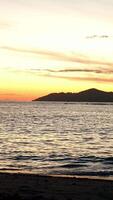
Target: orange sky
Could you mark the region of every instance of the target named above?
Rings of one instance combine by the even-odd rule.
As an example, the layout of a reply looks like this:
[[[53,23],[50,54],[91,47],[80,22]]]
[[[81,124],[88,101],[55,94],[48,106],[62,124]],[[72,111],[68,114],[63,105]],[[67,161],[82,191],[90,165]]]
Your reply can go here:
[[[55,1],[51,0],[41,0],[43,1],[35,0],[5,0],[0,2],[0,83],[0,100],[11,100],[28,101],[43,95],[53,92],[75,92],[90,88],[96,88],[108,91],[113,91],[113,11],[113,0],[59,0]]]

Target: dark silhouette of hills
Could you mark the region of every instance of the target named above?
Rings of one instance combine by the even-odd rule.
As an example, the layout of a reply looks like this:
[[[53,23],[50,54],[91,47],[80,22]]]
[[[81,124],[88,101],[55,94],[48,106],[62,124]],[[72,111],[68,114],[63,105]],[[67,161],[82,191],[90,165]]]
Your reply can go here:
[[[90,89],[77,93],[52,93],[42,97],[38,98],[32,101],[57,101],[74,102],[113,102],[113,92],[106,92],[93,88],[91,89]]]

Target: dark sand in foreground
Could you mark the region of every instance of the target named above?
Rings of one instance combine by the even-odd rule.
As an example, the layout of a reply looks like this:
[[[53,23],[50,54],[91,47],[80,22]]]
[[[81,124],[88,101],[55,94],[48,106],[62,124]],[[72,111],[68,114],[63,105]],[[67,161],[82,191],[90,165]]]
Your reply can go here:
[[[107,180],[101,180],[82,178],[74,178],[60,177],[42,176],[31,174],[6,173],[0,173],[0,199],[7,200],[11,199],[12,200],[113,200],[113,181]]]

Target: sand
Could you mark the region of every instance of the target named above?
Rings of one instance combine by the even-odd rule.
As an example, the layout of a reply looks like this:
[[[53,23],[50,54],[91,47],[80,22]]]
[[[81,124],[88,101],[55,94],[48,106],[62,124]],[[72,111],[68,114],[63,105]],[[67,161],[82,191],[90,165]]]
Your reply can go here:
[[[43,176],[34,174],[6,173],[0,173],[0,199],[6,200],[60,200],[113,200],[113,181],[109,180],[101,180],[84,178],[66,177],[59,177]]]

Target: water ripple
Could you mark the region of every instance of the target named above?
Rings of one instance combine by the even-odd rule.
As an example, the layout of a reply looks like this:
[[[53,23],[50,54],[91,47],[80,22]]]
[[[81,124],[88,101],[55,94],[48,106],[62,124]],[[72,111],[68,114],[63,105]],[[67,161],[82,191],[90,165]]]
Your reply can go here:
[[[29,103],[0,103],[0,169],[19,170],[29,170],[42,173],[73,174],[81,174],[85,175],[89,174],[100,175],[113,175],[113,104],[108,104],[84,103],[64,103],[33,102]]]

